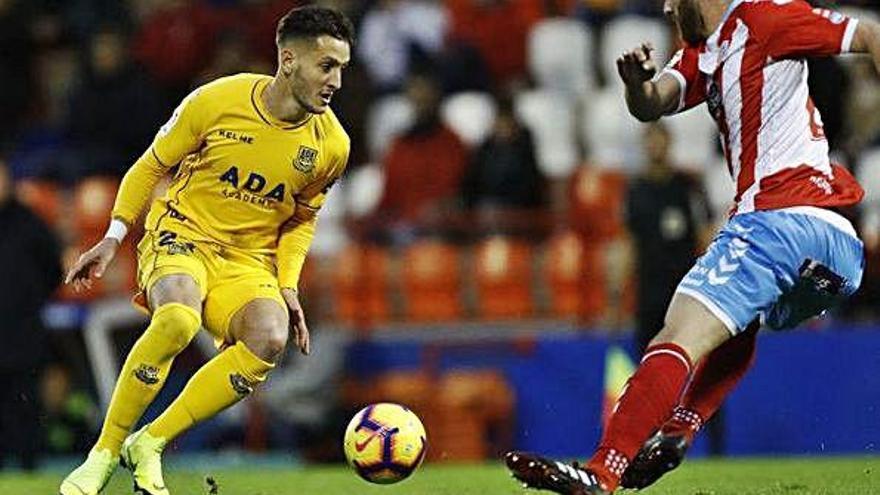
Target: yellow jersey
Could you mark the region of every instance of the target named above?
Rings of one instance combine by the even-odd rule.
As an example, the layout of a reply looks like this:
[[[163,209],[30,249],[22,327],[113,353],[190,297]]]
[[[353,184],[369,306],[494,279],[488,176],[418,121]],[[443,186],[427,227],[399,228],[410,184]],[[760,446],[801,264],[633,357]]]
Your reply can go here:
[[[155,200],[148,213],[145,228],[157,232],[172,225],[175,231],[194,240],[206,241],[263,255],[278,255],[278,272],[283,286],[294,286],[313,235],[317,211],[324,202],[328,190],[344,171],[350,148],[349,137],[332,111],[309,115],[304,122],[295,125],[273,118],[263,105],[261,94],[273,78],[265,75],[241,74],[219,79],[197,89],[186,97],[159,131],[150,147],[125,176],[112,215],[131,225],[147,202],[145,195],[159,177],[175,165],[179,167],[165,195]]]

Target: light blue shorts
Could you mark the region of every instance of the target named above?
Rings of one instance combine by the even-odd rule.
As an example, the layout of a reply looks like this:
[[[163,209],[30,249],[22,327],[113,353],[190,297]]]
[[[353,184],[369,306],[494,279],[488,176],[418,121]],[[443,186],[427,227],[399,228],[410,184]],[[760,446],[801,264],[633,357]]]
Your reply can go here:
[[[793,328],[805,320],[823,313],[854,293],[860,285],[864,267],[863,245],[847,221],[831,211],[800,207],[782,210],[762,211],[736,215],[725,225],[704,254],[678,285],[677,291],[697,299],[725,324],[732,334],[741,333],[757,316],[767,326],[773,329]]]

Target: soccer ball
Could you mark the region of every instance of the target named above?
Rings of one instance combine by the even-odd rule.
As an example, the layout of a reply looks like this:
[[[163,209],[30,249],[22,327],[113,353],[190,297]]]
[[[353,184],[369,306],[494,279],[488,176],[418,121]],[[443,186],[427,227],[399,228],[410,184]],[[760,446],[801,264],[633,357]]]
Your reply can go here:
[[[352,418],[346,430],[344,440],[344,452],[349,463],[360,477],[370,482],[380,484],[389,484],[398,482],[410,476],[424,459],[427,447],[426,432],[419,418],[409,409],[401,405],[390,403],[377,403],[365,407]]]

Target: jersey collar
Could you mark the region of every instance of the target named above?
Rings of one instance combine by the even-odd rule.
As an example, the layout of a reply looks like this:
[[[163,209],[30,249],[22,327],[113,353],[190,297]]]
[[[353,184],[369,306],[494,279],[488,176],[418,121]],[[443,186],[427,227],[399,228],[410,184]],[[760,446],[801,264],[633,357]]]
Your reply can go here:
[[[724,26],[732,13],[737,7],[747,0],[732,0],[730,4],[724,13],[715,31],[711,34],[707,40],[707,48],[713,51],[717,51],[718,47],[718,41]]]
[[[748,0],[733,0],[724,13],[715,31],[710,35],[705,44],[705,51],[700,53],[698,63],[700,71],[705,74],[713,74],[718,67],[722,56],[722,51],[719,42],[723,29],[734,10]]]
[[[254,109],[263,122],[269,125],[285,130],[294,130],[302,127],[313,118],[313,114],[308,114],[304,120],[297,124],[293,124],[279,119],[273,116],[264,105],[262,99],[262,94],[271,80],[271,76],[266,76],[266,78],[258,80],[253,86],[251,94],[251,99]]]

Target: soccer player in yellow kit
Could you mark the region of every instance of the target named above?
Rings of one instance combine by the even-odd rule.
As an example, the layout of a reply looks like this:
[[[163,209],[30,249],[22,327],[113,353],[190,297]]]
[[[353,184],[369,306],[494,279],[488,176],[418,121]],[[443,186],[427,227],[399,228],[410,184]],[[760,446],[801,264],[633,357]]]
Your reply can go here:
[[[152,316],[149,326],[130,351],[120,373],[99,438],[84,462],[61,483],[60,495],[94,495],[102,491],[119,461],[132,472],[137,493],[167,495],[160,459],[164,446],[191,426],[238,402],[264,381],[285,348],[290,331],[300,352],[309,354],[309,334],[296,291],[300,271],[316,226],[316,214],[327,192],[345,169],[351,141],[328,105],[334,92],[341,88],[341,73],[349,61],[354,28],[342,14],[327,8],[305,7],[291,10],[277,25],[278,69],[274,76],[243,74],[219,79],[199,88],[186,97],[146,151],[123,177],[106,237],[79,258],[66,277],[78,290],[90,287],[92,278],[101,276],[126,233],[145,206],[157,181],[175,165],[180,165],[166,194],[151,205],[145,224],[146,234],[138,246],[138,282]],[[221,351],[193,375],[182,392],[156,420],[132,434],[131,430],[161,388],[175,356],[185,348],[202,326],[213,335]]]

